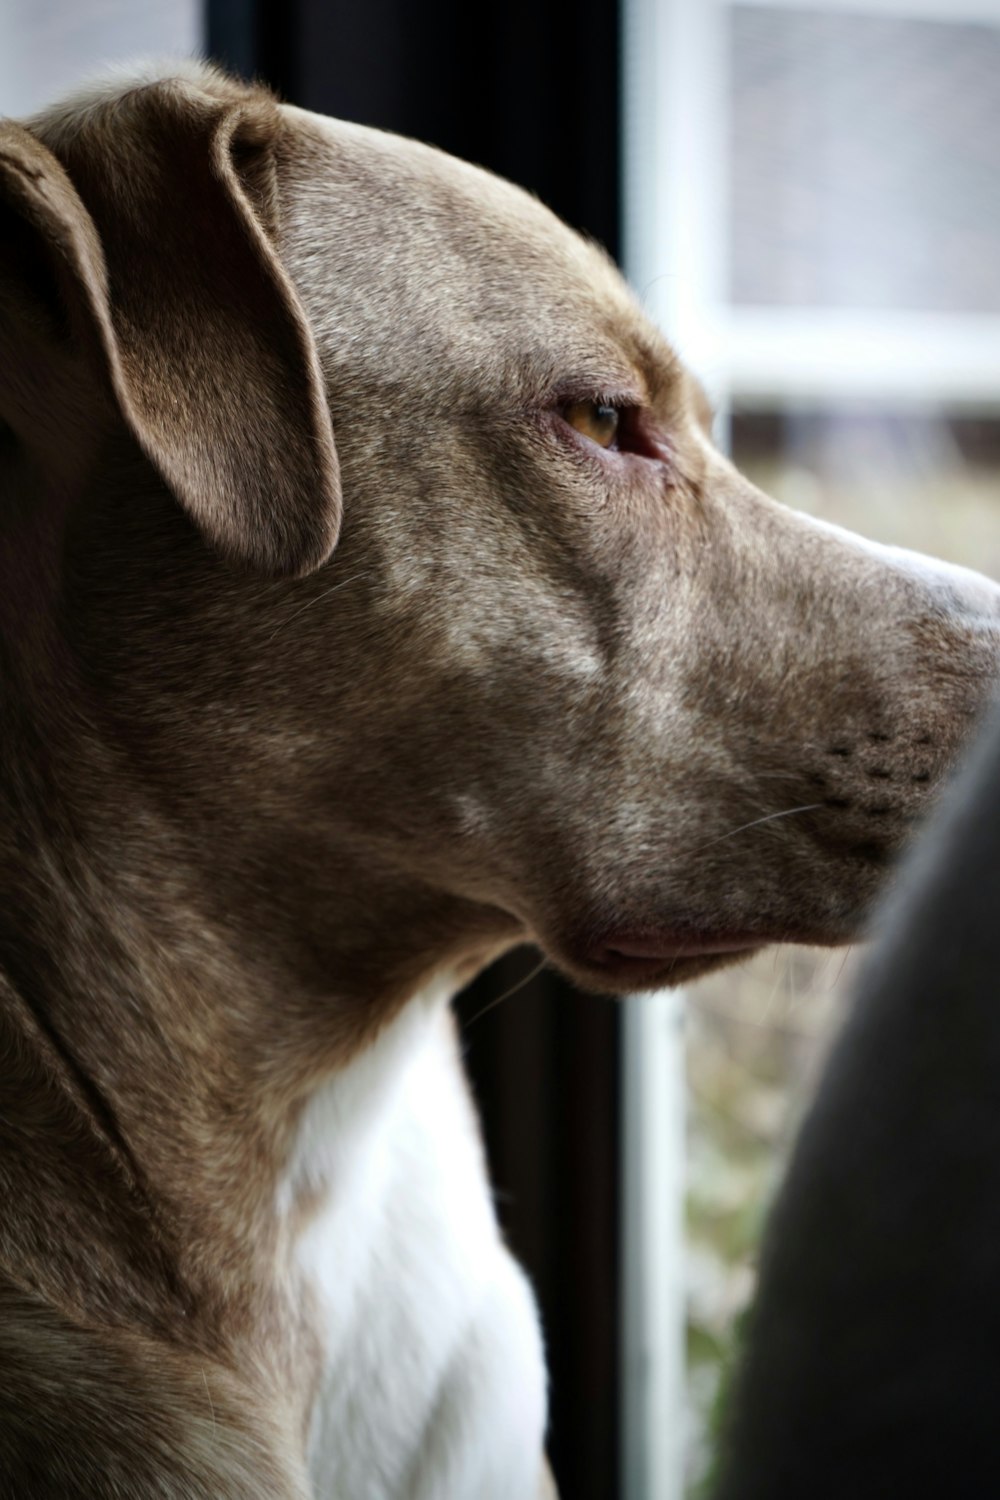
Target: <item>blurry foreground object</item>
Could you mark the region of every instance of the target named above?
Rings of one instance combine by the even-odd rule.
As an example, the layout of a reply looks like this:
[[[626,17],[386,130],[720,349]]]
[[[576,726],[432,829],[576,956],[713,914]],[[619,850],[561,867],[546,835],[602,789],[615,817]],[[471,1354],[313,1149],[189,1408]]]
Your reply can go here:
[[[997,719],[944,804],[934,827],[883,914],[883,934],[858,984],[855,1006],[831,1057],[797,1146],[766,1235],[758,1296],[751,1315],[744,1359],[732,1392],[715,1500],[844,1500],[935,1494],[958,1500],[1000,1492],[1000,1098],[1000,725]]]

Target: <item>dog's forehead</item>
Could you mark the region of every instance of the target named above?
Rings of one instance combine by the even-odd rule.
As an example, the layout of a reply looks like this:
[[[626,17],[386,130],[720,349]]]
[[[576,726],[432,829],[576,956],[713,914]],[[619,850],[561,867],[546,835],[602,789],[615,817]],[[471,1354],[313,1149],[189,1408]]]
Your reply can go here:
[[[364,324],[378,347],[391,338],[403,358],[403,346],[443,349],[455,360],[466,350],[495,375],[506,358],[523,370],[525,353],[533,355],[540,376],[567,368],[625,381],[637,367],[651,385],[677,367],[668,346],[647,320],[608,255],[565,225],[529,193],[483,170],[418,142],[285,106],[284,113],[290,129],[283,170],[290,227],[288,246],[293,276],[303,285],[314,317],[323,317],[324,298],[331,309],[327,321],[331,326],[347,313],[355,338]],[[495,357],[484,363],[480,356],[488,343]],[[401,321],[409,332],[406,342],[397,337]]]

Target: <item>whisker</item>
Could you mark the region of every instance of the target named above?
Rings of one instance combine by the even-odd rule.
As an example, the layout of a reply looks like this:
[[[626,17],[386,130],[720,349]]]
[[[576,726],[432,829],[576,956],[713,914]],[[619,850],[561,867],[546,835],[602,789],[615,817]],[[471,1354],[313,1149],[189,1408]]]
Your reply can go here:
[[[214,1408],[214,1404],[204,1368],[202,1368],[202,1375],[211,1415],[213,1431],[214,1432],[216,1428],[216,1416]]]
[[[847,946],[840,964],[831,989],[835,990],[839,985],[841,981],[844,969],[848,962],[852,954],[855,945],[852,944]]]
[[[315,597],[306,601],[285,620],[280,623],[268,638],[266,644],[270,644],[279,632],[286,628],[296,618],[307,609],[321,602],[339,590],[367,576],[360,573],[349,578],[341,580]]]
[[[463,1031],[467,1030],[487,1013],[504,1001],[510,998],[524,988],[541,973],[546,966],[547,960],[543,957],[539,963],[525,976],[520,979],[510,988],[489,1002],[464,1023]]]
[[[758,1024],[762,1027],[766,1027],[772,1024],[772,1015],[778,995],[786,978],[787,971],[778,968],[776,960],[773,970],[775,976],[773,985],[765,1003],[757,1018]],[[775,960],[777,959],[777,950],[775,950]]]
[[[690,851],[689,855],[696,855],[713,846],[753,827],[781,819],[821,808],[823,804],[819,803],[814,803],[795,807],[777,812],[768,814],[750,821],[727,832]]]

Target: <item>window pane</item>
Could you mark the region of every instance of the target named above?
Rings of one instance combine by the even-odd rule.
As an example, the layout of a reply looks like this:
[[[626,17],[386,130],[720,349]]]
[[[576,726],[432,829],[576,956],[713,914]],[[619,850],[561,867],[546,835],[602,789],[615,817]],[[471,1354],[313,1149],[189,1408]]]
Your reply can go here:
[[[729,11],[729,65],[731,76],[731,166],[732,299],[736,304],[842,306],[973,312],[1000,312],[1000,165],[995,144],[1000,138],[1000,29],[987,24],[746,5]]]
[[[39,108],[110,62],[155,56],[188,55],[201,45],[202,7],[199,0],[93,0],[5,0],[0,6],[0,113],[18,117]]]

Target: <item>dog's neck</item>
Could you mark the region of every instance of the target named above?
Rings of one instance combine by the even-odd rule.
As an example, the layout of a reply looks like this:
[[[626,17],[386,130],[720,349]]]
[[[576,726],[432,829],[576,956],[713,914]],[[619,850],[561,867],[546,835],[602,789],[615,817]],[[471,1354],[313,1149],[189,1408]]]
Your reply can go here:
[[[446,971],[456,984],[489,957],[497,934],[475,930],[451,904],[436,898],[402,899],[376,871],[342,867],[340,889],[319,899],[295,885],[299,871],[289,869],[287,899],[266,918],[257,904],[249,921],[238,911],[225,849],[206,839],[204,856],[77,704],[61,702],[58,735],[27,712],[7,718],[0,865],[3,912],[0,1021],[22,1065],[16,1086],[47,1101],[46,1112],[61,1128],[40,1131],[23,1166],[23,1192],[39,1198],[40,1220],[52,1180],[80,1179],[72,1211],[81,1215],[77,1234],[66,1236],[48,1270],[62,1296],[82,1276],[73,1245],[104,1240],[87,1273],[102,1275],[123,1319],[237,1321],[271,1281],[298,1228],[294,1214],[275,1214],[279,1183],[289,1184],[301,1115],[312,1095],[359,1056],[409,999]],[[34,701],[40,714],[57,712],[19,691],[10,704]],[[336,904],[340,919],[321,932],[323,917]]]
[[[245,931],[226,932],[207,912],[175,836],[117,775],[115,804],[103,805],[92,773],[88,808],[68,797],[45,804],[24,795],[45,780],[46,765],[9,771],[4,797],[20,806],[1,837],[23,847],[20,875],[4,855],[0,885],[8,896],[0,973],[0,1044],[17,1063],[4,1078],[12,1115],[32,1122],[31,1140],[6,1141],[0,1121],[0,1176],[19,1201],[0,1282],[31,1269],[34,1293],[76,1319],[145,1334],[214,1364],[220,1357],[247,1381],[245,1421],[254,1429],[260,1408],[269,1411],[312,1467],[319,1493],[358,1494],[375,1465],[396,1477],[401,1495],[429,1452],[446,1465],[443,1493],[533,1493],[544,1424],[543,1361],[532,1297],[497,1232],[477,1131],[447,1019],[447,996],[477,959],[472,943],[458,956],[404,942],[404,912],[389,908],[373,1011],[362,1011],[347,986],[319,996],[309,982],[310,966],[274,968],[266,933],[253,948]],[[412,1359],[387,1383],[401,1340]],[[366,1424],[355,1419],[354,1385],[365,1390]],[[155,870],[141,864],[143,847],[159,851]],[[77,745],[77,771],[95,756]],[[45,1232],[55,1213],[63,1228],[57,1237]]]

